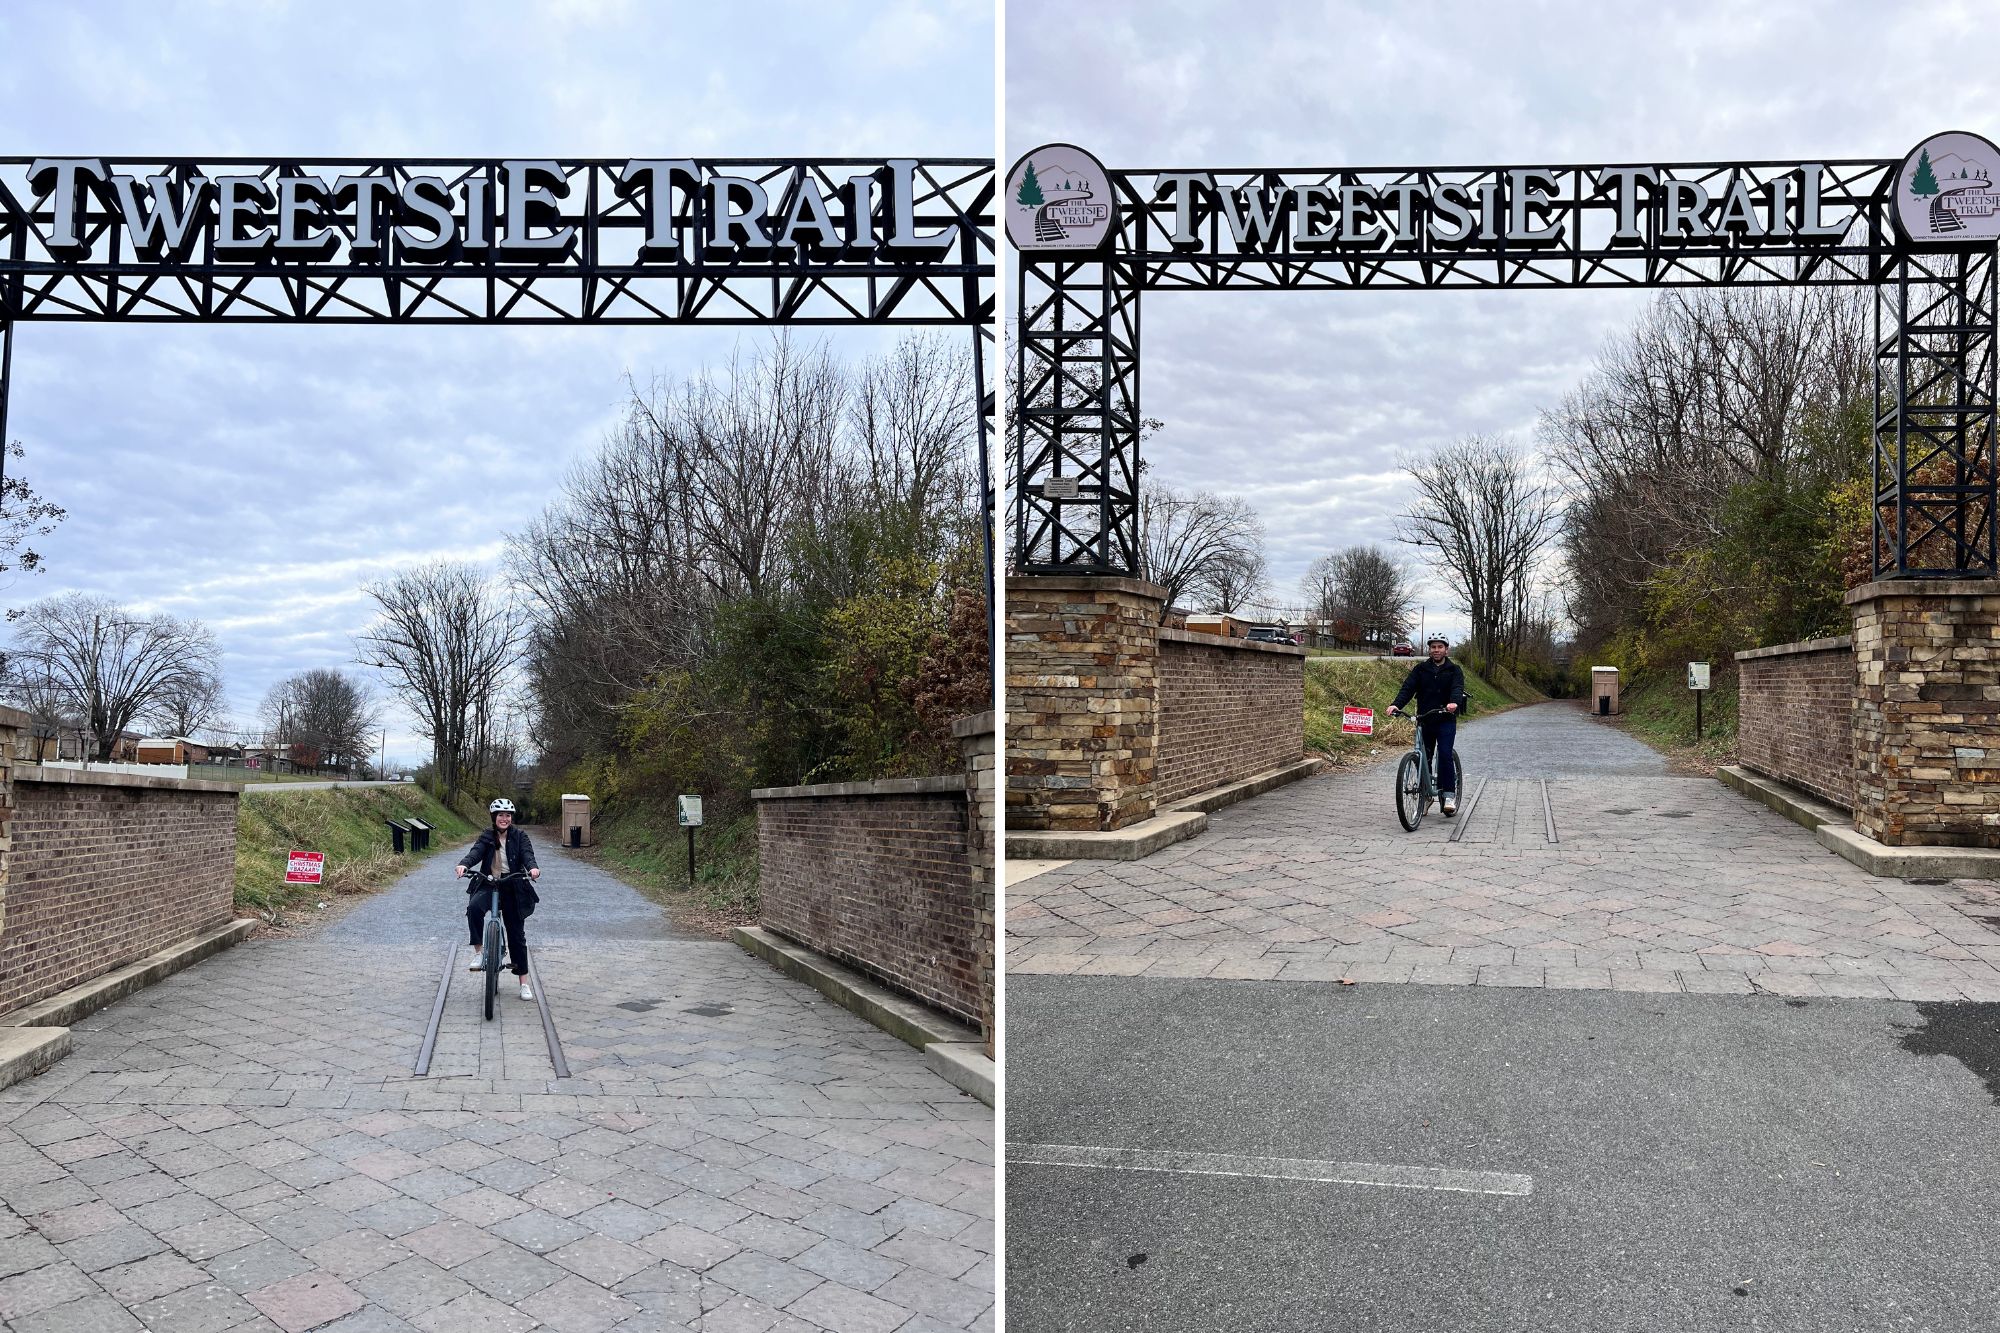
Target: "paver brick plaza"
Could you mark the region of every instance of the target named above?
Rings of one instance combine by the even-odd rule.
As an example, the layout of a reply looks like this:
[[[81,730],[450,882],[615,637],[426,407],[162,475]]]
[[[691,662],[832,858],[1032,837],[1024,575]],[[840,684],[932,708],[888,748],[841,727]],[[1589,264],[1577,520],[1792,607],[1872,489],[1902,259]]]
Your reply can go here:
[[[992,1113],[928,1071],[917,1052],[725,943],[673,939],[652,907],[598,870],[546,849],[542,905],[528,932],[574,1077],[555,1079],[536,1009],[504,989],[495,1021],[480,1019],[478,975],[458,972],[430,1078],[410,1076],[446,946],[463,928],[463,897],[441,857],[312,941],[251,941],[82,1021],[70,1056],[44,1075],[0,1092],[0,1323],[12,1333],[271,1333],[326,1329],[349,1333],[773,1331],[990,1328],[993,1285]]]
[[[1978,917],[2000,915],[2000,894],[1978,882],[1933,884],[1874,877],[1823,849],[1805,829],[1705,778],[1668,776],[1654,752],[1570,704],[1540,704],[1461,727],[1470,789],[1491,778],[1459,843],[1449,841],[1455,825],[1433,813],[1414,835],[1402,832],[1393,812],[1391,770],[1383,764],[1307,780],[1216,813],[1206,834],[1133,863],[1073,862],[1008,887],[1006,966],[1011,973],[1453,984],[1926,1000],[2000,1000],[2000,935]],[[1541,783],[1547,781],[1559,841],[1546,841]]]

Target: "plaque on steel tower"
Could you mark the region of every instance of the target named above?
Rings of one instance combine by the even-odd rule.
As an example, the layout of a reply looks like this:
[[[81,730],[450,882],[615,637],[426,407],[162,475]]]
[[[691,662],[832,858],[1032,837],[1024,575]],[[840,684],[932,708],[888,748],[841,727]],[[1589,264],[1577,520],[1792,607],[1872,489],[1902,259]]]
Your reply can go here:
[[[1070,144],[1053,144],[1040,147],[1023,156],[1010,171],[1005,185],[1004,206],[1007,234],[1016,248],[1023,251],[1088,251],[1100,248],[1109,236],[1115,216],[1115,203],[1109,173],[1093,155]]]
[[[2000,237],[2000,149],[1982,136],[1965,132],[1948,132],[1927,138],[1907,155],[1896,177],[1894,218],[1904,239],[1920,245],[1990,245]]]

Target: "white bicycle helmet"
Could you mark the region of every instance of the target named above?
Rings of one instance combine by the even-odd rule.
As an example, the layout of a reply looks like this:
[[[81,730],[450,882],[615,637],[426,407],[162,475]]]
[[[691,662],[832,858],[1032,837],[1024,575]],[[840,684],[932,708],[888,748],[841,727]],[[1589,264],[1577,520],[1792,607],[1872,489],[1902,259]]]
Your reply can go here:
[[[516,808],[513,802],[505,797],[493,799],[489,807],[489,815],[505,812],[510,814],[516,812]]]

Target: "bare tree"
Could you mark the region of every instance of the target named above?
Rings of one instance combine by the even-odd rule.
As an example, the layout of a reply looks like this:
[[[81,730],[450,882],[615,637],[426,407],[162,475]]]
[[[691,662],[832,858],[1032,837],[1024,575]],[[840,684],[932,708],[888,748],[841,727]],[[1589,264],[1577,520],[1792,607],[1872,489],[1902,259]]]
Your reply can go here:
[[[224,713],[224,684],[220,672],[194,672],[171,685],[145,714],[145,721],[169,737],[192,738],[198,731],[227,723]]]
[[[219,649],[212,632],[198,622],[184,622],[167,615],[136,616],[104,597],[72,593],[32,604],[18,613],[14,662],[59,694],[93,736],[97,759],[108,762],[122,733],[140,716],[198,678],[219,674]]]
[[[1267,562],[1261,549],[1244,548],[1226,554],[1211,563],[1200,578],[1200,585],[1194,592],[1210,611],[1233,615],[1259,597],[1268,585]]]
[[[269,732],[295,762],[314,769],[325,764],[352,768],[365,761],[374,750],[373,737],[380,720],[380,706],[364,682],[336,669],[317,668],[297,673],[271,686],[259,710]]]
[[[633,395],[633,425],[651,435],[654,448],[671,459],[684,514],[706,557],[698,568],[719,592],[759,594],[782,557],[785,531],[796,516],[812,512],[829,477],[846,390],[843,377],[822,343],[802,348],[781,332],[757,357],[734,356],[723,379],[699,376],[671,389],[656,385],[652,396]]]
[[[952,516],[970,510],[977,485],[974,442],[978,421],[972,386],[969,348],[963,341],[911,335],[901,339],[890,352],[862,367],[847,402],[848,432],[861,462],[869,504],[896,530],[921,536],[931,535]]]
[[[363,589],[379,606],[380,616],[356,642],[362,660],[385,670],[390,687],[415,712],[421,732],[433,743],[433,760],[445,798],[454,800],[474,772],[470,766],[489,743],[498,695],[521,646],[516,609],[492,593],[482,573],[469,564],[439,561],[417,567]]]
[[[1141,567],[1136,573],[1166,589],[1163,611],[1209,587],[1219,570],[1250,559],[1262,565],[1264,533],[1262,523],[1254,509],[1240,497],[1225,497],[1202,491],[1182,492],[1148,480],[1140,487]]]
[[[1399,540],[1432,552],[1461,609],[1471,618],[1473,650],[1486,662],[1497,660],[1506,626],[1519,619],[1542,553],[1556,535],[1560,512],[1555,491],[1537,479],[1525,454],[1504,440],[1469,436],[1404,464],[1417,488],[1417,497],[1402,522]]]
[[[1338,632],[1362,643],[1389,643],[1408,631],[1414,588],[1409,572],[1396,560],[1372,545],[1356,545],[1315,559],[1301,583],[1311,615],[1335,623]]]
[[[34,762],[62,758],[61,736],[65,733],[80,735],[84,726],[82,717],[75,710],[72,698],[45,664],[38,661],[16,659],[8,663],[5,684],[7,700],[28,715],[28,732],[34,744]]]
[[[35,538],[49,535],[66,516],[65,510],[40,496],[14,466],[8,466],[4,482],[0,482],[0,575],[11,571],[40,572],[43,558],[30,544]],[[10,463],[24,457],[24,447],[17,441],[0,443]]]

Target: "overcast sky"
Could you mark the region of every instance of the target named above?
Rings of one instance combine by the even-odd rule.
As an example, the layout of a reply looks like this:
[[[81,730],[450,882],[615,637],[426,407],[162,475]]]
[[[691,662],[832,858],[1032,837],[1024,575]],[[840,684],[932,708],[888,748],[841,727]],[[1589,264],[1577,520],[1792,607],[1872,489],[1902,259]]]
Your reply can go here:
[[[1900,157],[1926,135],[1957,128],[2000,138],[2000,70],[1978,54],[2000,50],[2000,6],[1987,3],[1703,3],[1201,4],[1008,0],[1006,159],[1053,140],[1077,143],[1112,168],[1400,166]],[[1144,307],[1144,410],[1167,423],[1148,450],[1157,477],[1247,496],[1265,517],[1275,593],[1288,603],[1313,556],[1357,541],[1389,545],[1406,494],[1394,457],[1474,431],[1532,439],[1537,413],[1579,382],[1605,339],[1631,324],[1647,297],[1618,292],[1380,293],[1148,294]],[[1435,583],[1426,592],[1433,628],[1450,599]]]
[[[359,585],[428,557],[495,561],[505,534],[533,517],[573,457],[596,446],[619,411],[626,376],[690,373],[756,330],[131,326],[30,324],[17,330],[9,434],[28,449],[22,472],[71,516],[43,547],[50,570],[0,591],[6,606],[77,588],[207,622],[222,638],[233,715],[246,723],[272,681],[311,666],[352,666],[351,638],[371,617]],[[0,23],[0,155],[553,156],[989,156],[993,148],[994,27],[990,0],[834,0],[742,6],[627,0],[318,3],[228,2],[3,4]],[[862,329],[829,340],[841,355],[869,356],[891,339]],[[391,757],[428,756],[408,719],[392,723]]]

